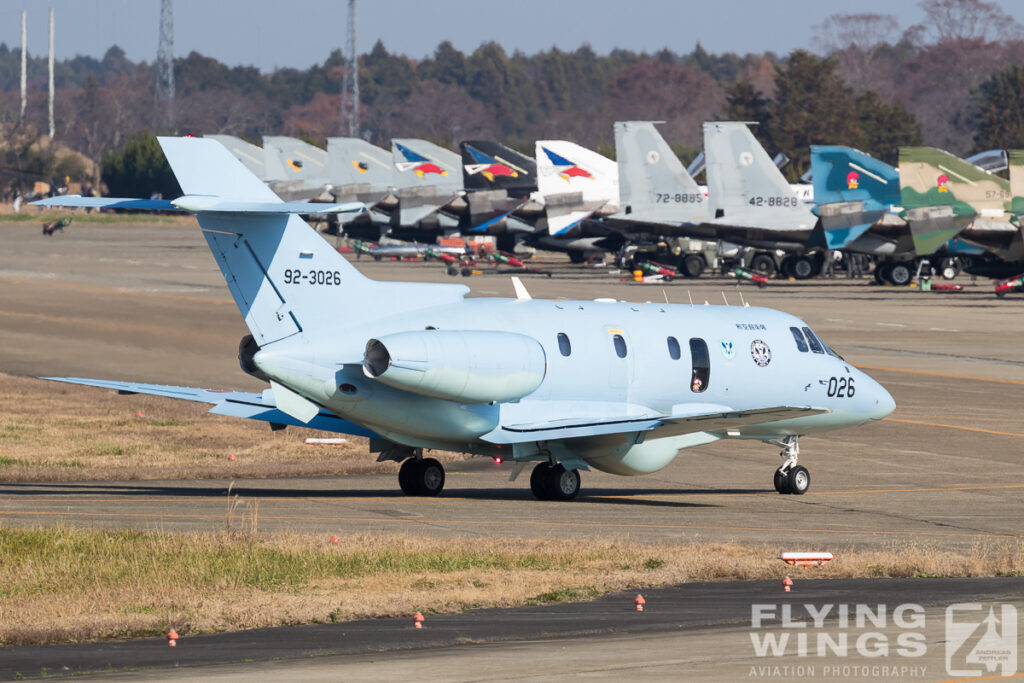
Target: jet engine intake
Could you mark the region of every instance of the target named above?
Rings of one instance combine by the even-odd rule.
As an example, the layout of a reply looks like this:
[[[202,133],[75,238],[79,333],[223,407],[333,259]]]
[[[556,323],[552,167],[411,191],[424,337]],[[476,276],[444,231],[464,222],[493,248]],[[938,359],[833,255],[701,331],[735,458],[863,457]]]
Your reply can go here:
[[[364,354],[363,371],[366,376],[398,389],[432,397],[468,404],[482,404],[517,400],[535,391],[541,384],[546,373],[546,357],[542,345],[532,337],[511,332],[425,330],[392,334],[369,340]]]

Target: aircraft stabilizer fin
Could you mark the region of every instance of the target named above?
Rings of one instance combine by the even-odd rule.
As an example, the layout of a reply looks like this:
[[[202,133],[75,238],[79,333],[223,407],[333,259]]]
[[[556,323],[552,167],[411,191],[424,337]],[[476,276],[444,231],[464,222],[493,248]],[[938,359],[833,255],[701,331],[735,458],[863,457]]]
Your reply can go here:
[[[279,408],[271,392],[256,393],[212,390],[198,388],[70,377],[40,377],[45,380],[116,390],[121,393],[154,395],[214,405],[209,412],[214,414],[251,419],[276,424],[307,427],[325,431],[379,439],[377,433],[342,419],[324,410],[320,410],[309,420],[301,421]]]

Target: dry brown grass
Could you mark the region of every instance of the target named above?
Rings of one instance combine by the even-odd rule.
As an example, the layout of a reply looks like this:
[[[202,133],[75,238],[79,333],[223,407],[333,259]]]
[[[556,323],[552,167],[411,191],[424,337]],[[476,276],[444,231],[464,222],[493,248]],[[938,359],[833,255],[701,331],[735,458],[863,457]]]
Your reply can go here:
[[[626,541],[590,540],[569,546],[540,540],[493,538],[444,540],[398,535],[356,535],[341,537],[339,544],[325,544],[322,537],[303,535],[183,535],[152,532],[0,529],[0,645],[90,640],[159,634],[173,627],[183,634],[409,614],[413,612],[456,612],[467,608],[587,599],[614,590],[639,589],[697,581],[776,579],[787,572],[798,578],[968,576],[1020,575],[1024,570],[1024,543],[980,545],[963,553],[920,547],[895,547],[871,551],[839,549],[836,560],[823,568],[793,569],[778,561],[774,548],[733,544],[649,545]]]
[[[344,446],[306,446],[306,437],[334,437],[338,434],[293,428],[272,433],[267,423],[210,415],[206,404],[143,395],[121,396],[112,391],[0,374],[0,481],[56,481],[307,476],[396,471],[394,463],[378,464],[368,451],[367,439],[350,437]],[[232,453],[238,460],[227,460]]]

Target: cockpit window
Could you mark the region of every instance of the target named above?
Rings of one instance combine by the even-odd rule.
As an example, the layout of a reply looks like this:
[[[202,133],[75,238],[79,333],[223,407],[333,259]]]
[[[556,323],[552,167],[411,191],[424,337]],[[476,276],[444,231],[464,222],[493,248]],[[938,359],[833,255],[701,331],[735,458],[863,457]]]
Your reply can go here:
[[[808,352],[809,348],[804,335],[798,327],[791,327],[790,329],[796,343],[797,348],[801,352]]]
[[[810,342],[813,350],[815,342],[823,349],[824,353],[840,359],[843,359],[841,357],[819,338],[808,328],[804,327],[803,329],[807,336],[809,342]],[[819,353],[822,351],[815,351]]]
[[[806,336],[809,346],[814,353],[822,354],[825,352],[822,344],[810,329],[809,327],[803,327],[803,331]]]

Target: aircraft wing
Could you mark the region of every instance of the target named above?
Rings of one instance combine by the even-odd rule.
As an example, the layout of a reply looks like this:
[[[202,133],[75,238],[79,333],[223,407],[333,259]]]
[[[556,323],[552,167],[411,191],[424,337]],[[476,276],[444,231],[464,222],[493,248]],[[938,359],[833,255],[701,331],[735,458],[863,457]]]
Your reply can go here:
[[[224,391],[187,387],[67,377],[43,377],[39,379],[117,390],[120,394],[143,394],[167,397],[214,405],[208,412],[215,414],[258,420],[275,424],[297,426],[364,437],[379,438],[370,430],[342,419],[324,410],[320,410],[309,422],[303,422],[277,408],[272,391],[257,393]]]
[[[776,406],[767,408],[742,411],[714,411],[671,415],[563,420],[538,423],[504,425],[484,437],[485,441],[498,444],[508,444],[533,441],[577,438],[620,433],[647,432],[652,439],[701,432],[724,432],[729,430],[829,412],[825,409],[806,406]]]

